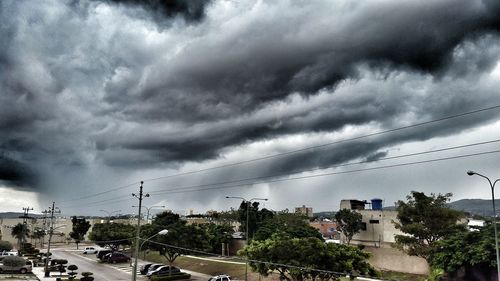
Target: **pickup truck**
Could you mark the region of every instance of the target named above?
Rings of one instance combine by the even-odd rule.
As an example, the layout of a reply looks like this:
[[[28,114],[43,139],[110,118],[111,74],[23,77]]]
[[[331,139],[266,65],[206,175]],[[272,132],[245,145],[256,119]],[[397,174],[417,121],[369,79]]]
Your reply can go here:
[[[2,263],[0,263],[0,273],[7,272],[19,272],[23,274],[26,273],[32,272],[32,262],[28,260],[27,259],[25,265],[17,266],[9,266],[5,265]]]

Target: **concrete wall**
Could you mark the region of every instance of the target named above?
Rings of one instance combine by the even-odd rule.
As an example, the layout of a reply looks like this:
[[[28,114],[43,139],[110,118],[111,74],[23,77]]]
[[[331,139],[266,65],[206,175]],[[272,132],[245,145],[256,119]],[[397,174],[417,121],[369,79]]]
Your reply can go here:
[[[429,267],[425,259],[413,256],[410,256],[401,251],[394,248],[382,247],[383,248],[375,247],[365,247],[365,250],[373,254],[369,261],[371,265],[380,270],[403,272],[408,273],[425,275],[429,274]]]
[[[352,243],[357,244],[361,244],[369,246],[383,246],[388,243],[394,243],[395,241],[394,236],[397,234],[403,234],[393,226],[392,220],[397,220],[397,211],[375,210],[368,209],[366,210],[357,210],[362,216],[362,222],[366,224],[366,230],[361,230],[360,232],[353,236]]]

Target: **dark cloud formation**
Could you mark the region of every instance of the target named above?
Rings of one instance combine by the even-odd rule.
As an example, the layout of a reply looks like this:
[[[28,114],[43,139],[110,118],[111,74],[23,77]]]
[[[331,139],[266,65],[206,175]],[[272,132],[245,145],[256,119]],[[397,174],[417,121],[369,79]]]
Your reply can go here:
[[[31,169],[26,165],[8,157],[0,155],[0,182],[9,184],[13,184],[18,187],[29,189],[33,187],[37,180]]]
[[[268,151],[247,155],[246,159],[276,153],[440,118],[500,103],[498,96],[498,78],[492,75],[500,57],[500,3],[488,0],[379,2],[309,1],[300,2],[276,1],[236,2],[232,1],[155,1],[109,0],[105,1],[42,2],[4,1],[0,3],[1,36],[0,49],[0,156],[0,179],[10,186],[58,186],[58,171],[65,175],[59,185],[65,185],[78,168],[90,174],[96,170],[116,169],[124,172],[168,168],[182,169],[183,165],[222,159],[231,153],[260,144],[273,143]],[[499,111],[491,111],[464,118],[349,142],[271,160],[246,171],[248,176],[276,175],[332,166],[361,159],[373,161],[388,155],[391,147],[459,134],[499,119]],[[35,181],[35,171],[45,171],[50,180]],[[222,175],[231,178],[241,174]]]
[[[102,1],[112,3],[143,7],[152,14],[157,20],[161,22],[163,18],[167,17],[168,18],[179,16],[183,17],[186,20],[196,22],[201,20],[205,15],[205,7],[210,4],[211,0],[139,0],[99,0]]]

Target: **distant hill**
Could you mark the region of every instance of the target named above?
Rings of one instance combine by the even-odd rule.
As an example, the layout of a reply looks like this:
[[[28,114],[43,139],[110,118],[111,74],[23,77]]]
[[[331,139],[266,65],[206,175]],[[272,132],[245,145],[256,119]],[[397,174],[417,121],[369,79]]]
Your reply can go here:
[[[447,205],[456,210],[462,211],[477,215],[484,216],[493,216],[492,204],[492,200],[476,199],[464,199],[452,202]],[[499,212],[500,204],[500,200],[495,200],[495,204],[497,208],[497,213]]]
[[[24,213],[20,212],[2,212],[4,213],[0,213],[0,218],[18,218],[24,215]],[[43,215],[39,214],[28,214],[30,218],[31,217],[37,217],[35,218],[43,217]]]

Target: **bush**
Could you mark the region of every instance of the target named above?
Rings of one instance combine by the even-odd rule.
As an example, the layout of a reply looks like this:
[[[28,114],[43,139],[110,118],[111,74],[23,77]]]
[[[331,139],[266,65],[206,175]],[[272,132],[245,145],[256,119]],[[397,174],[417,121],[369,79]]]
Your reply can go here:
[[[190,279],[191,275],[186,273],[178,273],[176,274],[169,275],[165,276],[153,276],[151,279],[151,281],[168,281],[177,280]]]
[[[4,241],[0,240],[0,252],[3,251],[8,251],[12,250],[13,246],[9,241]]]
[[[24,258],[16,256],[8,256],[4,258],[2,262],[5,266],[14,266],[12,267],[22,266],[26,264],[26,260]]]

